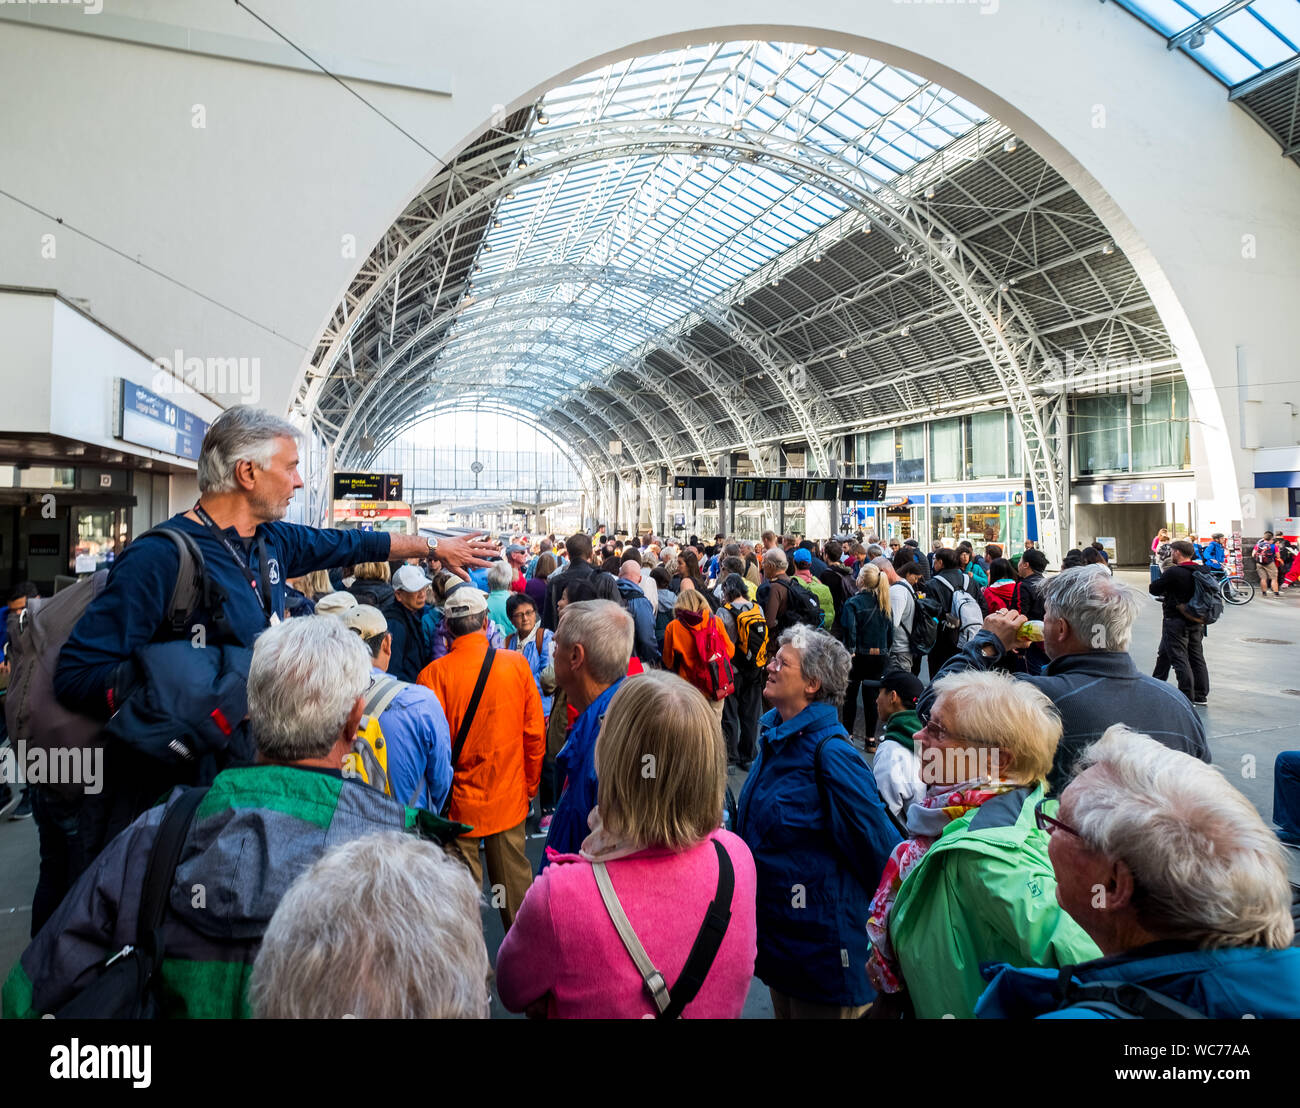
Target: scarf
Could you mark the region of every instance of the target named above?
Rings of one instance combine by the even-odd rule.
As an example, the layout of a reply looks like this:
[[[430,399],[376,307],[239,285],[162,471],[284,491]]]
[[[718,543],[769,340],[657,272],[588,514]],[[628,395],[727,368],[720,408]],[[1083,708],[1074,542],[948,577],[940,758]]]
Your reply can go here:
[[[873,949],[867,964],[868,977],[878,992],[897,993],[904,990],[900,965],[890,943],[889,932],[890,917],[899,891],[907,877],[951,821],[960,818],[994,797],[1018,787],[1011,783],[995,785],[987,777],[953,786],[933,785],[923,799],[909,807],[907,818],[909,837],[895,848],[882,873],[881,881],[871,902],[867,930]]]
[[[582,858],[590,862],[607,862],[635,854],[645,849],[643,845],[617,838],[604,827],[599,806],[595,806],[589,814],[588,821],[590,833],[582,842],[579,853]]]

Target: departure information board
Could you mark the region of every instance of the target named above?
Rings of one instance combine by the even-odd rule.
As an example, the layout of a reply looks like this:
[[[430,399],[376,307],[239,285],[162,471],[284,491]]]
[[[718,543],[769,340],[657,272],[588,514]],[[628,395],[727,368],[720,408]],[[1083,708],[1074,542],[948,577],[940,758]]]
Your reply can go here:
[[[722,477],[681,475],[674,475],[673,480],[673,487],[679,499],[693,499],[692,494],[698,494],[705,500],[721,500],[726,497],[727,479]]]
[[[854,500],[877,501],[884,499],[886,495],[887,482],[883,480],[847,480],[843,482],[842,500]]]
[[[839,482],[834,479],[805,479],[804,499],[810,501],[832,501],[838,499],[837,495]]]
[[[360,472],[335,472],[333,486],[334,499],[358,499],[376,501],[402,501],[403,479],[402,474],[391,474]]]
[[[766,478],[735,478],[732,484],[732,498],[737,501],[758,501],[770,499],[770,481]]]
[[[806,481],[802,478],[771,478],[769,482],[770,495],[769,499],[778,501],[805,500],[805,489]]]

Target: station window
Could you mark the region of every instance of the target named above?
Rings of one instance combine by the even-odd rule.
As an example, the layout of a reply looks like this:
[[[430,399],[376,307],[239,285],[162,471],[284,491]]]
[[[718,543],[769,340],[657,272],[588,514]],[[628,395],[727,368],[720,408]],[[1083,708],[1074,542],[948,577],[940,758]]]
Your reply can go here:
[[[890,482],[894,482],[895,433],[893,429],[871,432],[868,438],[865,476],[870,479],[884,480]]]
[[[925,482],[925,441],[926,431],[924,423],[898,428],[896,444],[897,459],[895,480],[901,484],[920,484]]]
[[[1093,396],[1080,397],[1076,400],[1073,421],[1075,470],[1081,476],[1118,471],[1123,472],[1129,470],[1128,437],[1128,397],[1124,394],[1105,394]]]
[[[965,514],[963,506],[959,504],[932,504],[930,510],[930,541],[942,541],[945,547],[952,548],[965,536]]]
[[[963,473],[962,421],[958,419],[948,419],[930,423],[930,480],[932,484],[961,481]],[[935,538],[941,537],[936,533]]]
[[[974,414],[964,418],[967,445],[966,476],[969,481],[989,478],[1003,478],[1007,476],[1007,448],[1006,415],[1002,410]]]
[[[1142,393],[1132,397],[1132,453],[1134,471],[1190,468],[1188,396],[1185,381],[1179,380],[1151,386],[1144,403]]]

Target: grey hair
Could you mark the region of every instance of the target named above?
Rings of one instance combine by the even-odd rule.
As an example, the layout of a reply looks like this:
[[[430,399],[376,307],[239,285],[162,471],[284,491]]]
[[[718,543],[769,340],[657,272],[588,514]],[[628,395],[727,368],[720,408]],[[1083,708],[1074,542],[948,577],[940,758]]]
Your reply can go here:
[[[1237,946],[1289,947],[1294,936],[1288,870],[1283,848],[1252,805],[1216,768],[1116,723],[1081,754],[1077,773],[1092,768],[1085,781],[1076,777],[1069,787],[1073,825],[1087,843],[1111,859],[1122,859],[1135,876],[1137,916],[1144,927],[1158,935],[1194,941],[1203,949]]]
[[[253,738],[262,754],[274,761],[291,762],[326,756],[341,733],[357,698],[365,694],[371,677],[371,656],[361,639],[334,615],[312,616],[287,620],[262,632],[255,642],[248,678],[248,707]]]
[[[587,668],[594,680],[607,685],[626,675],[634,640],[634,623],[631,615],[617,602],[606,600],[593,600],[567,604],[561,616],[555,635],[557,644],[565,646],[580,645],[584,647]]]
[[[487,571],[487,580],[491,590],[504,590],[509,588],[515,577],[514,568],[504,561],[492,562]]]
[[[788,566],[788,561],[784,552],[778,547],[775,547],[765,552],[762,557],[762,565],[765,570],[770,567],[779,570],[785,570]]]
[[[1143,603],[1143,597],[1135,588],[1114,577],[1101,565],[1073,567],[1062,571],[1041,588],[1047,617],[1065,620],[1079,639],[1092,644],[1092,650],[1127,651],[1131,645],[1132,629]],[[1099,639],[1105,645],[1096,645]]]
[[[476,613],[460,616],[448,616],[445,621],[449,633],[453,639],[484,630],[490,615],[485,611],[480,613]]]
[[[297,440],[301,434],[292,424],[266,410],[242,405],[238,405],[223,412],[209,427],[203,439],[197,464],[197,479],[200,493],[232,492],[238,487],[234,471],[240,461],[250,461],[260,469],[268,468],[275,452],[276,440],[283,438]]]
[[[480,915],[480,895],[467,868],[434,844],[394,830],[365,836],[330,849],[294,881],[281,900],[266,929],[249,984],[249,1000],[256,1018],[488,1018],[490,969]]]
[[[878,557],[883,556],[883,547],[875,543],[873,543],[867,546],[865,553],[868,559],[872,559]]]
[[[786,630],[780,637],[779,644],[791,646],[800,656],[800,668],[805,678],[820,682],[820,688],[813,699],[839,705],[843,704],[849,680],[852,659],[846,648],[826,631],[804,625],[796,625]]]

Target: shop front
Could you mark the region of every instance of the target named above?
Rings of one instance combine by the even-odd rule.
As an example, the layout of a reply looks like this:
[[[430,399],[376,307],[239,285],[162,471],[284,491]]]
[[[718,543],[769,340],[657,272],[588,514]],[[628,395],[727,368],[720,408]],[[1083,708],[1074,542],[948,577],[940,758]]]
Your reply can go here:
[[[1009,554],[1021,550],[1028,536],[1026,490],[983,490],[961,493],[930,493],[929,498],[929,542],[940,541],[950,549],[963,541],[969,541],[978,553],[989,543],[1000,544]]]

